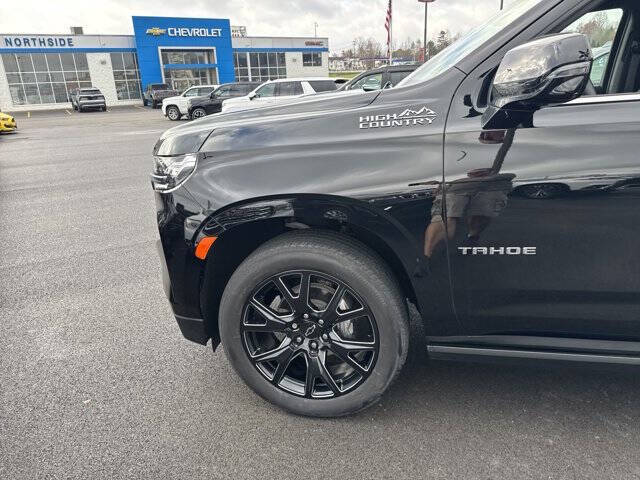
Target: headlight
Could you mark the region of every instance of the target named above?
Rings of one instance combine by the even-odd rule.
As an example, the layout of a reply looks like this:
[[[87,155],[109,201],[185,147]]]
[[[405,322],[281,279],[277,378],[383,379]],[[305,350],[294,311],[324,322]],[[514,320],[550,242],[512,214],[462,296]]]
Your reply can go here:
[[[185,155],[171,156],[154,156],[154,164],[151,179],[154,190],[167,193],[174,190],[187,180],[190,175],[194,172],[197,162],[197,153],[190,153]]]

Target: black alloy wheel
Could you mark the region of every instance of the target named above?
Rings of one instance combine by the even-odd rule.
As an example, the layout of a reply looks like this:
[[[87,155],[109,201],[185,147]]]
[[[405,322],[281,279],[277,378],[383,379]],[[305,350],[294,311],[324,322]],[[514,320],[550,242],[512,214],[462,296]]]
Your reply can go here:
[[[196,108],[192,111],[191,116],[191,118],[194,119],[202,118],[202,117],[206,116],[206,111],[202,108]]]
[[[335,417],[352,414],[375,404],[398,375],[406,359],[408,348],[409,324],[405,297],[392,271],[380,256],[358,241],[345,235],[323,231],[294,231],[277,236],[260,246],[241,263],[231,276],[220,301],[218,326],[224,351],[232,366],[249,387],[265,399],[289,411],[300,415],[320,417]],[[224,242],[224,234],[217,242]]]
[[[372,370],[378,353],[379,345],[376,323],[372,312],[353,290],[343,283],[328,275],[312,271],[302,270],[281,273],[271,277],[257,288],[245,305],[241,328],[245,350],[254,366],[268,380],[281,389],[293,394],[309,398],[328,398],[340,396],[354,389],[368,377]]]

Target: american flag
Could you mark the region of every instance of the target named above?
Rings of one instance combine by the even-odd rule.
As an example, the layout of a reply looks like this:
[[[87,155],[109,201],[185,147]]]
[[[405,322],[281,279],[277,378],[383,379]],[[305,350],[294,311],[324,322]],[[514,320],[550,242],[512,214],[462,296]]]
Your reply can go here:
[[[387,53],[389,57],[391,54],[391,35],[392,13],[392,0],[389,0],[388,6],[385,23],[385,28],[387,31]]]

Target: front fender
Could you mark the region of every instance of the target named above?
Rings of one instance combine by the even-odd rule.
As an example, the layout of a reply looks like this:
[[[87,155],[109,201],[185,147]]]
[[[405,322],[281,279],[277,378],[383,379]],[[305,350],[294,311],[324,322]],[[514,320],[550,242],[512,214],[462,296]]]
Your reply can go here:
[[[375,202],[328,195],[305,194],[268,197],[239,202],[214,212],[203,224],[194,239],[194,244],[207,235],[219,237],[213,248],[214,263],[216,246],[227,238],[233,238],[233,243],[238,242],[234,232],[253,225],[256,229],[244,230],[243,235],[259,235],[264,232],[267,238],[289,229],[310,228],[338,231],[357,239],[378,253],[393,272],[408,299],[416,303],[420,312],[428,312],[426,316],[440,324],[439,319],[451,319],[449,291],[445,288],[440,291],[433,285],[447,285],[446,281],[434,282],[430,279],[418,278],[413,275],[417,260],[421,255],[422,245],[417,243],[417,237],[392,215],[380,208],[379,199]],[[441,308],[435,308],[438,303]]]

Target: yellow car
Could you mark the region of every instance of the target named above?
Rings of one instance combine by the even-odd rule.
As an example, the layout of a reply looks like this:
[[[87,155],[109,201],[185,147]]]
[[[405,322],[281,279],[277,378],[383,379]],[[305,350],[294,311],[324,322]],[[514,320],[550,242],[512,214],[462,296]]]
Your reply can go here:
[[[17,124],[13,116],[0,112],[0,132],[14,132],[17,128]]]

